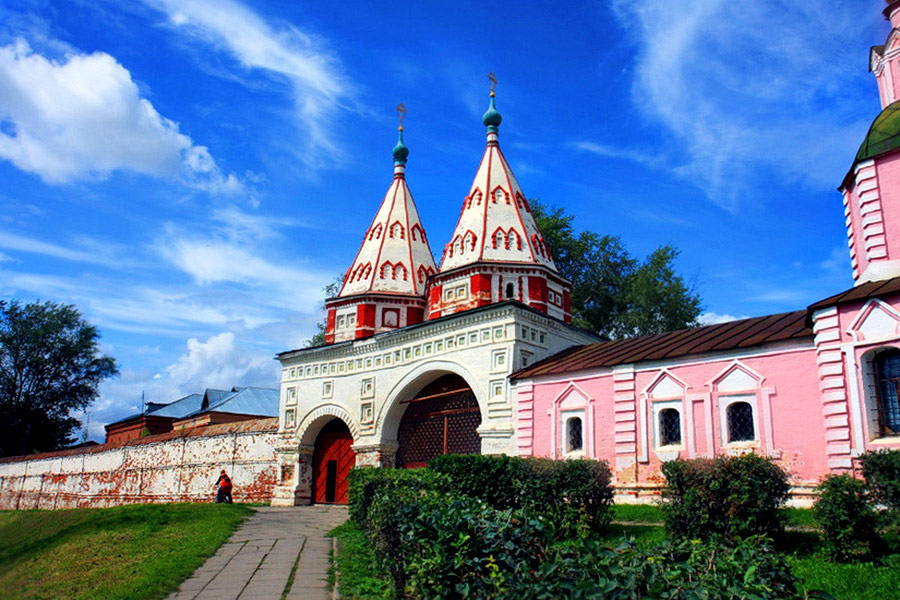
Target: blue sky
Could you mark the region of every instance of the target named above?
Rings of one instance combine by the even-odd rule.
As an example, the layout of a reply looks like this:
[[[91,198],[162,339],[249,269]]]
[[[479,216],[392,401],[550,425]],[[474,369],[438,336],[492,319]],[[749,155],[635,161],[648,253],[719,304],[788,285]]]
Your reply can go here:
[[[567,208],[580,228],[618,235],[639,256],[666,242],[682,250],[676,266],[701,294],[708,321],[798,309],[852,285],[838,185],[879,106],[875,82],[867,70],[868,47],[882,42],[888,30],[880,0],[691,0],[609,0],[560,2],[282,2],[215,0],[80,1],[0,0],[0,297],[73,303],[102,331],[103,350],[117,358],[123,374],[105,385],[91,412],[91,436],[102,437],[102,426],[139,408],[142,389],[150,401],[169,401],[206,387],[278,384],[276,352],[301,346],[316,329],[324,284],[348,267],[391,178],[391,150],[396,138],[395,104],[407,105],[408,180],[436,254],[446,244],[482,153],[489,70],[497,73],[502,146],[527,196]]]

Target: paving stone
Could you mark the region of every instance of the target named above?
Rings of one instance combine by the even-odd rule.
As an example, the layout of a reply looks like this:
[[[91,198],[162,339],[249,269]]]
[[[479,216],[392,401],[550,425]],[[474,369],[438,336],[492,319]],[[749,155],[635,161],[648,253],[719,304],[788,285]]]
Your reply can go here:
[[[312,506],[289,508],[260,507],[213,556],[208,559],[168,600],[267,600],[280,600],[295,564],[299,564],[297,574],[287,597],[291,600],[329,600],[331,595],[326,582],[332,542],[327,533],[348,518],[346,508],[331,506]]]

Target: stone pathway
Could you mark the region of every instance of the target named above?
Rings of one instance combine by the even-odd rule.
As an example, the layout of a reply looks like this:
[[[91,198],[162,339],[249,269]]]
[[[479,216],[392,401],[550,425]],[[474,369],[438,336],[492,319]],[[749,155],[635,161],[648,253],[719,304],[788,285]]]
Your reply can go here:
[[[331,597],[326,583],[332,539],[327,536],[328,532],[347,519],[347,508],[338,506],[309,506],[289,508],[260,507],[232,536],[228,541],[170,596],[168,600],[278,600],[284,597],[288,600],[325,600]],[[291,573],[297,565],[293,581],[288,588]]]

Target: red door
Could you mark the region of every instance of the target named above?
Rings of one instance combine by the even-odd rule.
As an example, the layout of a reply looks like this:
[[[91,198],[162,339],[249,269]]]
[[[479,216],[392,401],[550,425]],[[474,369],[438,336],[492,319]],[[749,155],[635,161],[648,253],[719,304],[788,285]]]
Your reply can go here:
[[[313,456],[313,495],[315,503],[324,503],[345,504],[349,501],[347,495],[348,489],[347,480],[350,469],[355,465],[355,454],[351,448],[353,440],[350,431],[342,421],[335,419],[327,424],[318,435]]]

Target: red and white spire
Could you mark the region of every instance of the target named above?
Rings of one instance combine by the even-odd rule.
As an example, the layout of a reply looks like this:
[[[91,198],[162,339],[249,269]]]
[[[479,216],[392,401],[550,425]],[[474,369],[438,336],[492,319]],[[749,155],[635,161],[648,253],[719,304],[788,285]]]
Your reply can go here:
[[[502,119],[494,104],[493,79],[490,106],[482,119],[487,128],[487,145],[469,193],[464,200],[459,219],[452,238],[445,248],[440,268],[442,272],[481,262],[493,262],[537,264],[556,272],[556,266],[531,213],[529,204],[499,146],[498,139],[498,127]]]
[[[328,343],[369,336],[379,332],[420,322],[424,312],[426,282],[437,270],[414,200],[405,180],[405,166],[409,151],[403,142],[403,120],[406,110],[402,104],[397,107],[400,118],[399,139],[393,150],[394,162],[394,178],[370,226],[366,232],[357,255],[345,276],[343,285],[337,296],[326,301],[328,316],[326,339]]]
[[[414,200],[405,179],[405,166],[408,149],[403,145],[401,124],[399,141],[394,150],[395,161],[394,178],[381,205],[364,237],[360,250],[345,277],[343,286],[338,296],[342,297],[370,293],[402,294],[420,296],[424,295],[426,278],[437,270]]]
[[[469,193],[464,200],[457,225],[450,243],[446,245],[438,274],[429,281],[427,318],[432,319],[502,301],[518,301],[567,322],[571,320],[569,282],[561,277],[546,243],[533,218],[529,204],[498,144],[498,127],[503,119],[495,106],[494,75],[489,75],[491,82],[490,105],[482,120],[487,129],[487,145]]]

